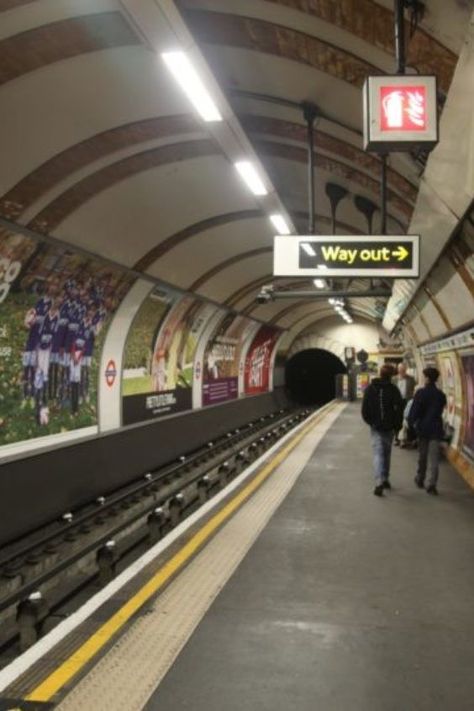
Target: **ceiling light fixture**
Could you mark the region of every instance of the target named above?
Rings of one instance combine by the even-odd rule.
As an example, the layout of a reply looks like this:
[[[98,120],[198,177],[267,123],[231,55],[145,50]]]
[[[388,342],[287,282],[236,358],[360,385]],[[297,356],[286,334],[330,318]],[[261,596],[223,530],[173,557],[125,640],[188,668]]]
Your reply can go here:
[[[314,279],[313,282],[315,287],[319,289],[321,289],[325,288],[325,284],[324,280],[320,279]]]
[[[235,167],[246,184],[253,194],[259,196],[267,195],[268,192],[254,165],[249,161],[240,161],[235,163]]]
[[[207,122],[215,122],[224,120],[220,112],[190,61],[186,54],[182,51],[163,52],[161,56],[163,60],[172,74],[202,118]]]
[[[280,214],[270,214],[270,219],[278,233],[278,234],[283,235],[290,235],[291,231],[283,216]]]

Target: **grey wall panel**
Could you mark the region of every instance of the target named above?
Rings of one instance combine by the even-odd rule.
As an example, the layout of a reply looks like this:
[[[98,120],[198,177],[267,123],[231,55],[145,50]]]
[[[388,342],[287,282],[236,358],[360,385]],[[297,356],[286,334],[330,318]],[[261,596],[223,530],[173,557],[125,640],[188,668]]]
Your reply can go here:
[[[147,472],[175,459],[186,451],[190,451],[242,424],[287,405],[288,400],[282,387],[274,392],[184,414],[133,427],[80,443],[0,465],[0,500],[2,504],[2,516],[0,520],[0,546],[5,543],[61,515],[142,476]]]

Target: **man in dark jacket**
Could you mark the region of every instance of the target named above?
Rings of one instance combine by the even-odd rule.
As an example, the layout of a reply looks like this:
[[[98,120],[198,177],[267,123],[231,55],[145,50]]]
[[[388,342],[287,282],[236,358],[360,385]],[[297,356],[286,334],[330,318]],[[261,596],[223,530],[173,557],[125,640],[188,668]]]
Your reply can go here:
[[[440,443],[444,436],[444,430],[442,418],[442,414],[447,402],[445,394],[437,388],[436,383],[439,377],[439,371],[433,367],[427,367],[422,371],[425,378],[425,386],[416,392],[408,418],[408,424],[414,428],[418,434],[418,469],[415,483],[420,488],[424,488],[424,484],[428,462],[430,463],[430,479],[427,492],[434,495],[438,495],[437,484],[439,471]]]
[[[394,374],[394,369],[389,365],[383,365],[380,371],[380,377],[374,379],[365,391],[362,404],[362,416],[364,420],[371,428],[371,437],[373,453],[375,484],[374,495],[383,497],[383,490],[392,488],[389,481],[391,452],[394,434],[400,430],[403,422],[403,402],[398,388],[391,382],[391,378]]]

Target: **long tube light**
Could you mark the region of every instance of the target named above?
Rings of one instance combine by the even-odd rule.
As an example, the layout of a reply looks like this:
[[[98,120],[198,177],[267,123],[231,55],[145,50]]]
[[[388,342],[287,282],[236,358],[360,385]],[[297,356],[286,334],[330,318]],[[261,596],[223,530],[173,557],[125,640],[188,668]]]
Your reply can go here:
[[[243,180],[254,195],[260,196],[267,195],[268,192],[254,165],[249,161],[240,161],[235,163],[235,167]]]
[[[172,74],[200,115],[207,122],[212,122],[223,121],[222,116],[210,95],[186,54],[182,51],[170,51],[161,54],[163,60]]]
[[[320,279],[314,279],[313,282],[316,288],[321,289],[325,288],[326,285],[324,280]]]
[[[290,235],[291,231],[283,216],[280,214],[270,214],[270,219],[273,224],[279,235]]]

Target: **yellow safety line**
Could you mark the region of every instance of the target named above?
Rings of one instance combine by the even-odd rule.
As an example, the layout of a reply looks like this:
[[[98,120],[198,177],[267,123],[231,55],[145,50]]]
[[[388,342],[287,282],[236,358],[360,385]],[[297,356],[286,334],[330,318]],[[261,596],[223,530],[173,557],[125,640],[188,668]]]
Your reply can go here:
[[[26,697],[27,701],[47,702],[87,664],[149,599],[180,569],[228,518],[241,506],[284,460],[314,425],[318,423],[322,416],[326,415],[330,407],[318,416],[289,442],[262,470],[251,482],[222,509],[216,514],[128,601],[83,644]]]

